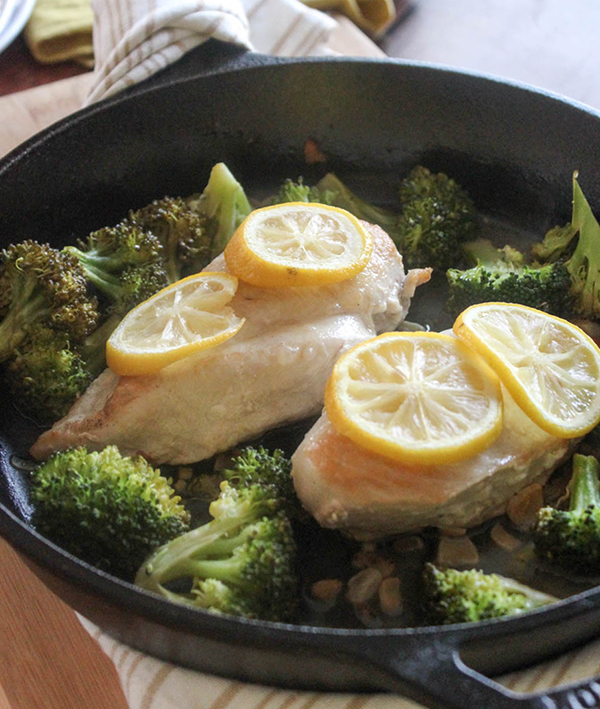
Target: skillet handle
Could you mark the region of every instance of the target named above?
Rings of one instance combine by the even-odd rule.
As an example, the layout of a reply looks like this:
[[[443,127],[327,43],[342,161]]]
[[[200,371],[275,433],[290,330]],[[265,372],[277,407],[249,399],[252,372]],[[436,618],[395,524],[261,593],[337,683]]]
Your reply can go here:
[[[387,688],[433,709],[592,709],[600,707],[600,676],[559,688],[536,693],[523,694],[514,692],[465,665],[460,657],[459,640],[448,637],[440,639],[417,636],[403,638],[401,643],[388,639],[362,648],[362,656],[383,671],[392,682]]]

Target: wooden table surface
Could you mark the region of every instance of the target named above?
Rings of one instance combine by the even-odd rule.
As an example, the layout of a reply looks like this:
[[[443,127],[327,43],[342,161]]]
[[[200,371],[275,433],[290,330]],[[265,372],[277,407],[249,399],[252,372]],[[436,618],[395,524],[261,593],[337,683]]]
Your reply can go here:
[[[600,82],[597,75],[600,64],[600,3],[594,0],[490,0],[416,0],[412,11],[379,45],[390,56],[431,61],[508,77],[548,89],[600,109]],[[0,709],[127,709],[114,667],[77,621],[75,615],[37,580],[12,549],[0,538]],[[82,102],[92,77],[74,65],[40,68],[27,56],[22,40],[17,40],[0,58],[0,156],[47,124],[75,110]],[[334,48],[350,54],[377,55],[382,51],[345,23],[333,42]]]

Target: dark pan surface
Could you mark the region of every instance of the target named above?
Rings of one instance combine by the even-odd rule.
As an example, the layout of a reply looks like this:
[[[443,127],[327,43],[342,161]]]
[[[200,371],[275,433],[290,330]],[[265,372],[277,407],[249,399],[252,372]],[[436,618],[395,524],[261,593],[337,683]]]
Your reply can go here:
[[[227,57],[226,69],[195,77],[196,66],[209,66],[213,46],[147,85],[73,116],[20,147],[0,163],[0,246],[32,237],[62,246],[98,227],[118,221],[127,211],[166,194],[189,194],[205,183],[211,165],[224,160],[250,193],[266,192],[284,177],[302,174],[308,182],[321,168],[304,165],[303,146],[311,137],[328,157],[327,165],[363,194],[384,203],[390,198],[388,177],[406,173],[417,162],[452,175],[469,190],[479,208],[494,222],[510,232],[541,235],[552,225],[569,220],[571,175],[576,168],[592,208],[600,210],[600,116],[582,107],[539,92],[487,78],[403,62],[347,60],[280,61],[252,55]],[[12,456],[23,457],[39,431],[18,413],[4,393],[0,416],[0,531],[29,561],[46,583],[70,604],[115,637],[159,657],[203,670],[260,682],[325,689],[398,689],[440,707],[441,677],[461,683],[455,670],[458,647],[474,669],[488,673],[508,671],[596,636],[600,619],[600,591],[590,590],[540,613],[470,627],[406,629],[375,631],[296,627],[216,617],[167,603],[92,569],[48,543],[25,524],[30,513],[25,475],[11,464]],[[454,699],[444,698],[444,706],[461,706],[459,691]]]

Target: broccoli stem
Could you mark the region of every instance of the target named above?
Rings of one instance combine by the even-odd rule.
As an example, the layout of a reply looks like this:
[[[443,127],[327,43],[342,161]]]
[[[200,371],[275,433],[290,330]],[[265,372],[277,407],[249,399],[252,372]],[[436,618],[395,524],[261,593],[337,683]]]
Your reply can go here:
[[[523,610],[535,609],[559,600],[553,596],[516,581],[515,579],[504,577],[499,577],[501,580],[501,588],[509,594],[517,594],[521,595],[525,598],[523,606]]]
[[[600,295],[598,291],[600,276],[600,226],[593,213],[590,206],[577,181],[576,172],[573,178],[573,207],[572,224],[579,232],[579,238],[573,254],[566,265],[572,276],[573,281],[572,290],[576,298],[579,315],[593,319],[600,317]]]
[[[570,493],[569,507],[570,511],[582,511],[591,505],[600,506],[600,487],[599,483],[600,465],[599,461],[593,456],[588,456],[580,454],[575,454],[573,458],[573,476],[570,484],[571,488]]]
[[[121,269],[123,265],[122,259],[114,253],[110,255],[101,255],[91,250],[85,252],[70,245],[69,251],[75,255],[85,268],[100,273],[112,272]]]
[[[84,252],[74,247],[69,247],[70,252],[76,255],[85,271],[89,281],[103,293],[114,298],[116,297],[122,288],[118,277],[111,274],[110,271],[114,268],[119,268],[123,265],[117,259],[106,257],[95,256],[89,252]]]
[[[378,225],[386,231],[397,244],[399,235],[398,228],[398,215],[390,210],[374,205],[360,198],[355,194],[333,173],[327,173],[317,184],[317,189],[322,195],[326,195],[333,205],[348,211],[359,219]]]
[[[197,207],[199,212],[217,221],[217,228],[211,247],[211,258],[214,258],[222,252],[236,229],[244,218],[249,214],[252,208],[242,187],[224,163],[217,163],[212,169],[206,186],[198,201]]]
[[[215,557],[220,559],[225,556],[232,554],[235,549],[246,542],[254,533],[254,528],[250,525],[241,530],[238,534],[219,539],[210,544],[201,550],[202,557]],[[195,558],[199,559],[199,554],[196,554]]]
[[[244,558],[233,556],[225,559],[207,560],[198,560],[194,559],[190,563],[188,574],[191,577],[210,578],[219,580],[226,583],[235,583],[239,581],[243,569],[247,562]]]
[[[0,323],[0,362],[6,360],[23,341],[27,335],[26,325],[30,328],[34,323],[38,322],[49,313],[46,299],[43,294],[34,295],[35,285],[30,283],[28,287],[20,288],[14,299],[14,303],[23,303],[20,307],[11,307],[6,316]]]
[[[117,315],[113,314],[101,325],[85,339],[81,349],[81,353],[84,360],[91,375],[94,377],[98,376],[106,367],[106,344],[110,336],[120,322],[121,318]]]
[[[0,324],[0,362],[4,361],[10,357],[16,348],[21,343],[25,336],[25,332],[19,326],[15,312],[10,312]]]
[[[178,577],[195,576],[196,555],[200,547],[204,556],[211,555],[212,545],[216,545],[222,536],[230,533],[236,530],[247,521],[245,518],[233,517],[228,519],[213,520],[177,538],[170,543],[158,549],[155,553],[151,555],[138,574],[145,573],[144,587],[160,593],[160,586]]]

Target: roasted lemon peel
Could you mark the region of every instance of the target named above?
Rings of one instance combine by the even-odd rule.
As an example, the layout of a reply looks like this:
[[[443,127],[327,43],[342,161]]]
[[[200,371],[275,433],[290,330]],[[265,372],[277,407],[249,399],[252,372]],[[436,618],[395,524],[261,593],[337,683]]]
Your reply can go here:
[[[355,346],[338,360],[326,387],[325,410],[335,429],[363,448],[407,465],[429,465],[456,462],[472,457],[492,444],[503,428],[503,402],[499,378],[476,352],[451,335],[429,332],[396,332],[383,335]]]
[[[372,251],[372,239],[370,234],[357,218],[345,210],[335,207],[318,203],[291,202],[258,209],[251,212],[237,229],[224,251],[225,260],[229,271],[244,281],[258,287],[319,286],[346,280],[363,270],[369,261]]]
[[[183,358],[200,351],[221,344],[239,331],[245,320],[237,316],[230,305],[238,286],[238,279],[233,275],[223,272],[201,272],[183,279],[163,289],[127,313],[112,334],[107,343],[106,354],[108,367],[117,374],[130,376],[151,374]]]
[[[496,372],[519,407],[543,430],[560,438],[574,438],[583,436],[600,422],[600,350],[594,341],[582,330],[571,322],[523,305],[490,302],[471,306],[459,315],[453,327],[454,334],[479,353]]]

